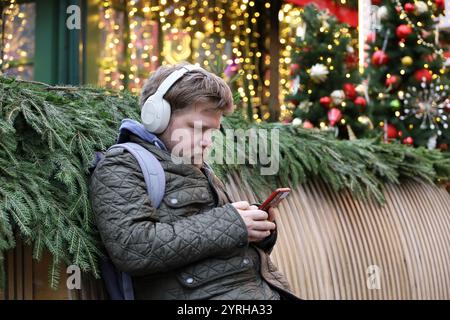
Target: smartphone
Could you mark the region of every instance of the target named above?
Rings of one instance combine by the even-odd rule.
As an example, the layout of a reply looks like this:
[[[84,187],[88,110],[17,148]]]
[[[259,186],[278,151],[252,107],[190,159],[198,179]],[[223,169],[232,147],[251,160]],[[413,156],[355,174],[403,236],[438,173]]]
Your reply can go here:
[[[273,191],[271,195],[260,205],[258,209],[261,210],[266,211],[271,207],[276,207],[282,199],[286,198],[290,192],[292,190],[289,188],[278,188],[274,191]]]

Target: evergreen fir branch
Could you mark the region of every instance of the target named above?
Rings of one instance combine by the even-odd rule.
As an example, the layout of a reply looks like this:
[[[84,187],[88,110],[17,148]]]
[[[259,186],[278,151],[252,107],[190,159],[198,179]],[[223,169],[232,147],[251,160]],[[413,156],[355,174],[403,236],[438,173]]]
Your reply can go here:
[[[53,255],[52,262],[49,266],[48,272],[49,286],[51,288],[58,288],[60,279],[60,269],[59,271],[60,266],[60,262],[57,257],[58,256]]]
[[[22,199],[14,192],[9,192],[4,195],[3,199],[6,208],[11,214],[13,219],[17,225],[20,229],[21,233],[28,237],[31,235],[30,222],[31,220],[29,208],[25,205]]]
[[[0,207],[0,251],[8,250],[9,249],[13,247],[15,243],[12,225],[10,222],[9,216],[6,211],[5,208]]]
[[[36,229],[35,235],[33,238],[33,259],[39,261],[41,260],[44,248],[43,237],[42,231],[39,228],[37,231]]]

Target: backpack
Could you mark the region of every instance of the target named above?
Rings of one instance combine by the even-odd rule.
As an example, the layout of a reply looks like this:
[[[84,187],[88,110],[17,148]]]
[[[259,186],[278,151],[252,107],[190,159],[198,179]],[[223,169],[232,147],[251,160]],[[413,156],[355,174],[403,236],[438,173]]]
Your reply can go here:
[[[165,187],[165,176],[164,171],[160,163],[153,154],[143,147],[136,143],[128,142],[115,144],[108,149],[122,148],[128,151],[137,160],[143,174],[147,190],[148,196],[152,204],[155,208],[159,207],[164,195]],[[134,290],[131,276],[128,274],[117,269],[109,257],[105,256],[100,260],[100,268],[105,286],[110,299],[115,300],[134,300]],[[104,157],[104,153],[96,152],[95,158],[93,164],[90,169],[91,174]],[[155,143],[154,145],[159,146]]]

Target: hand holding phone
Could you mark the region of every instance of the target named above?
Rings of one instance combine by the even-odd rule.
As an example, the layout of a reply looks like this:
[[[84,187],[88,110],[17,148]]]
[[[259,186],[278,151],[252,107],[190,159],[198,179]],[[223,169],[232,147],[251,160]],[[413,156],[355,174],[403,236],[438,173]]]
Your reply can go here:
[[[291,190],[290,188],[278,188],[260,205],[258,209],[265,211],[269,210],[270,207],[275,207],[278,205],[280,201],[287,197]]]

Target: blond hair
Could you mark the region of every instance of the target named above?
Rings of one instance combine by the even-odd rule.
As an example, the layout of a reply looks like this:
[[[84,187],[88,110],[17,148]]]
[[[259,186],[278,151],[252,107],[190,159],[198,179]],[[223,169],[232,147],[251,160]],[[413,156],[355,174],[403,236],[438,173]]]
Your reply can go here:
[[[233,100],[231,90],[225,81],[216,75],[203,69],[198,69],[185,73],[166,93],[163,98],[170,103],[172,113],[195,104],[203,102],[207,102],[212,103],[226,114],[233,112]],[[173,65],[167,65],[159,67],[147,80],[141,90],[140,103],[141,109],[148,97],[154,94],[163,81],[173,72],[181,68],[187,62],[183,62]]]

